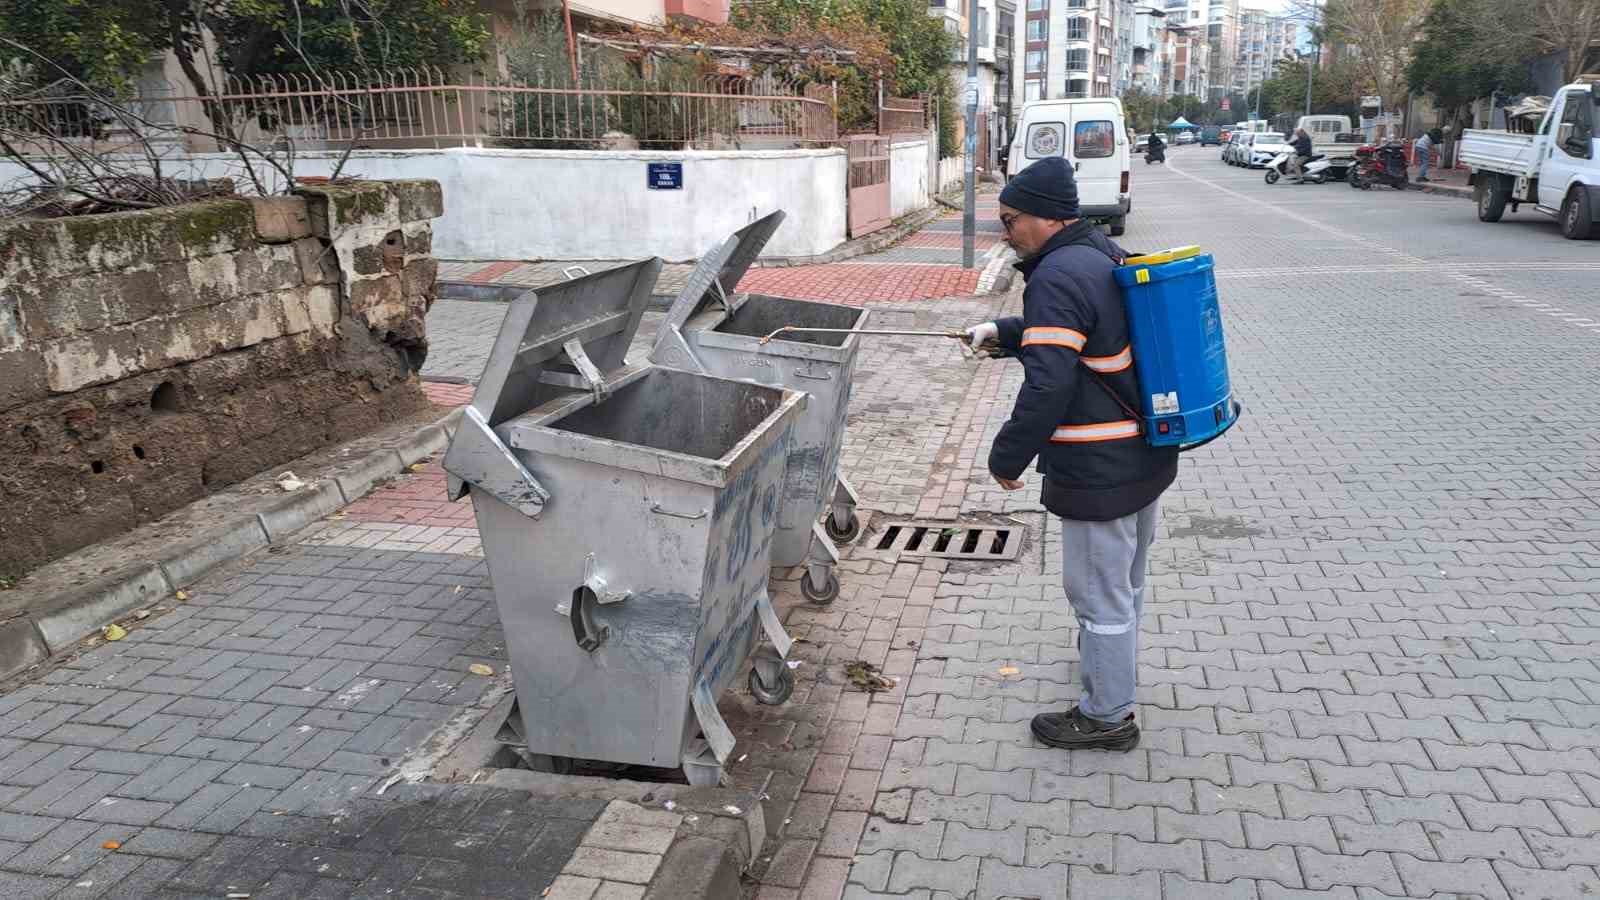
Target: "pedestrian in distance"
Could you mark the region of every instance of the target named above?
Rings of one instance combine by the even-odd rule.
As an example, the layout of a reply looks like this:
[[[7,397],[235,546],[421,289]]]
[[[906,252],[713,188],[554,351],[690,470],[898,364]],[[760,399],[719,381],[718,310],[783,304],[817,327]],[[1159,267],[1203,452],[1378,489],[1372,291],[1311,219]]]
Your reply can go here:
[[[1435,149],[1442,141],[1442,132],[1436,128],[1426,132],[1417,139],[1414,145],[1414,155],[1419,174],[1417,180],[1420,184],[1430,182],[1428,175],[1431,165],[1432,154]]]
[[[1025,376],[1011,415],[994,440],[988,459],[989,471],[1005,491],[1022,489],[1025,470],[1034,463],[1042,476],[1041,503],[1061,521],[1064,589],[1079,626],[1081,693],[1078,703],[1066,711],[1035,715],[1030,728],[1040,742],[1058,748],[1131,750],[1140,741],[1135,709],[1139,620],[1145,597],[1147,558],[1157,524],[1159,496],[1177,477],[1177,448],[1153,448],[1142,436],[1129,330],[1122,294],[1111,273],[1129,255],[1081,215],[1072,165],[1058,157],[1041,159],[1015,176],[1000,195],[1000,220],[1024,278],[1023,315],[975,325],[966,331],[969,344],[1020,358]]]

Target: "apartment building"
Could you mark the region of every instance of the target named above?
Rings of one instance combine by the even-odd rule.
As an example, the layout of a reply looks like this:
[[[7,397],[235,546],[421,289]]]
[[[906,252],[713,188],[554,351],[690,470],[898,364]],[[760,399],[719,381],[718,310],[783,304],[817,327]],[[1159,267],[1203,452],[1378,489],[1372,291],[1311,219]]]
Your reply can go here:
[[[1165,10],[1157,6],[1145,5],[1135,8],[1132,31],[1132,68],[1130,82],[1126,89],[1135,89],[1158,96],[1170,96],[1173,92],[1171,72],[1172,54]]]
[[[1262,9],[1241,9],[1239,13],[1237,45],[1232,85],[1233,92],[1244,94],[1275,75],[1278,63],[1295,55],[1298,39],[1298,23],[1294,20],[1272,14]]]
[[[1165,7],[1170,23],[1197,29],[1209,47],[1207,54],[1208,59],[1207,88],[1208,94],[1221,95],[1230,89],[1234,80],[1234,63],[1238,53],[1240,0],[1165,0]]]
[[[1131,80],[1133,68],[1132,36],[1137,5],[1129,0],[1020,0],[1022,21],[1018,32],[1016,58],[1023,63],[1015,96],[1019,103],[1031,100],[1118,95]],[[1122,33],[1127,36],[1119,47],[1119,17],[1123,20]]]
[[[1169,55],[1169,68],[1171,84],[1170,94],[1197,97],[1205,97],[1210,90],[1211,46],[1203,25],[1179,25],[1169,21],[1166,27],[1167,40],[1166,51]]]

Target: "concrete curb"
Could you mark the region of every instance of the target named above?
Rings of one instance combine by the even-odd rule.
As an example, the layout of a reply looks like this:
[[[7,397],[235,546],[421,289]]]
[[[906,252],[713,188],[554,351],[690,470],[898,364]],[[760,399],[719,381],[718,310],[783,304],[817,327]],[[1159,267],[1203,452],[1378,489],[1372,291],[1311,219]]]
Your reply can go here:
[[[105,626],[172,593],[219,566],[285,540],[308,525],[367,494],[383,480],[402,474],[409,465],[445,449],[461,415],[458,409],[389,446],[371,451],[349,470],[297,491],[266,511],[244,515],[201,538],[169,546],[157,559],[131,564],[87,585],[46,597],[35,610],[0,623],[0,678],[5,678],[66,651]]]
[[[1425,184],[1418,184],[1412,181],[1411,188],[1420,192],[1450,196],[1470,200],[1474,199],[1473,188],[1458,187],[1451,185],[1440,185],[1431,183]]]

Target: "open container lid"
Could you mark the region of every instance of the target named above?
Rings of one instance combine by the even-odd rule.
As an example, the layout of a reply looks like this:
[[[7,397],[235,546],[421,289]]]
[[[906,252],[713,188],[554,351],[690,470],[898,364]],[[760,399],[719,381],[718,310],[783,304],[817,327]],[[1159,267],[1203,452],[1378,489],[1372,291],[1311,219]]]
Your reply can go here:
[[[600,400],[621,375],[629,345],[634,338],[662,264],[658,257],[527,292],[510,304],[471,404],[467,407],[442,464],[449,475],[447,490],[452,500],[464,496],[466,483],[479,487],[530,516],[537,516],[550,495],[517,459],[494,428],[559,397],[586,390]]]
[[[492,427],[531,410],[566,391],[591,389],[588,363],[602,376],[621,370],[628,347],[636,334],[662,263],[660,259],[650,259],[531,291],[511,302],[471,404]]]
[[[690,274],[683,289],[676,297],[658,331],[650,356],[652,362],[671,366],[699,368],[692,351],[682,337],[682,330],[708,308],[724,307],[724,314],[717,323],[736,307],[735,289],[785,218],[785,212],[778,210],[735,231],[728,239],[701,258]]]

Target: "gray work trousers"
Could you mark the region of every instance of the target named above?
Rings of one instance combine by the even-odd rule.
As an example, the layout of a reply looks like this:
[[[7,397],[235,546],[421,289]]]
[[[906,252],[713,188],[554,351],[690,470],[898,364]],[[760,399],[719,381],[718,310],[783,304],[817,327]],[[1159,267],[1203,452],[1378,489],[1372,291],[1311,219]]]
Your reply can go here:
[[[1114,520],[1099,522],[1062,519],[1063,585],[1080,627],[1078,636],[1081,681],[1080,710],[1089,718],[1118,724],[1134,710],[1137,686],[1137,659],[1139,623],[1145,594],[1148,551],[1154,537],[1158,516],[1159,499],[1138,512]]]

